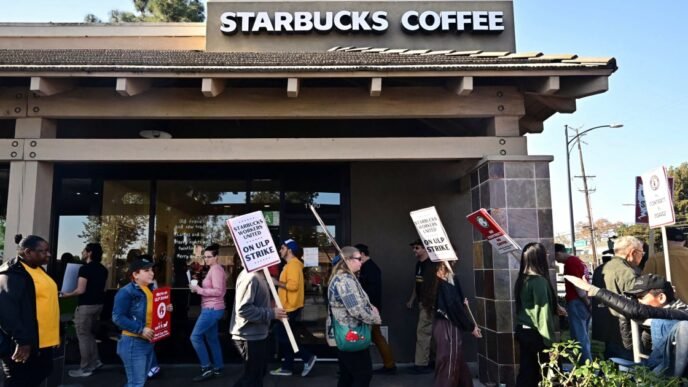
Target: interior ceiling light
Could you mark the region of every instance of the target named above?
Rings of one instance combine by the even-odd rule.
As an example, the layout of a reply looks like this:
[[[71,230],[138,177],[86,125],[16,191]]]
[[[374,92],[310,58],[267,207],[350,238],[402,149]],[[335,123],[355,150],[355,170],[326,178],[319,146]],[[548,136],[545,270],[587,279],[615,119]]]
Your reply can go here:
[[[173,138],[171,134],[167,132],[156,130],[144,130],[139,132],[139,135],[144,138],[153,139],[168,139]]]

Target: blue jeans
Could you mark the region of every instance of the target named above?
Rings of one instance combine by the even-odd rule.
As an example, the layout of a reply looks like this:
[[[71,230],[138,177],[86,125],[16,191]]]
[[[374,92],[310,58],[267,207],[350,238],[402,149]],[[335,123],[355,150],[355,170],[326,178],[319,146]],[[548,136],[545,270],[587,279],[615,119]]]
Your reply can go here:
[[[212,362],[215,369],[222,369],[224,365],[222,351],[218,335],[218,322],[224,317],[225,309],[219,310],[203,308],[197,320],[191,335],[190,339],[199,359],[201,366],[204,368],[210,367],[211,363],[206,346],[206,341],[212,356]]]
[[[577,300],[568,301],[566,309],[567,309],[570,331],[571,340],[572,339],[580,343],[581,347],[581,356],[580,360],[581,364],[584,364],[586,360],[592,361],[591,350],[591,345],[588,330],[588,326],[590,319],[590,312],[582,300],[576,299]]]
[[[147,374],[150,369],[153,357],[153,344],[143,339],[124,335],[122,335],[117,345],[117,353],[122,359],[127,377],[127,382],[124,387],[143,387],[147,379]]]
[[[275,325],[275,335],[279,345],[279,351],[283,359],[281,367],[284,370],[293,371],[294,366],[293,365],[295,356],[299,356],[305,364],[313,358],[314,354],[307,350],[301,344],[299,347],[299,352],[295,354],[294,353],[292,348],[285,328],[283,323],[279,322]],[[297,310],[287,313],[289,322],[293,330],[295,330],[301,326],[299,321],[302,309],[297,309]]]
[[[671,376],[681,377],[688,373],[688,321],[684,321],[653,319],[651,323],[652,345],[652,351],[645,364],[656,372]]]

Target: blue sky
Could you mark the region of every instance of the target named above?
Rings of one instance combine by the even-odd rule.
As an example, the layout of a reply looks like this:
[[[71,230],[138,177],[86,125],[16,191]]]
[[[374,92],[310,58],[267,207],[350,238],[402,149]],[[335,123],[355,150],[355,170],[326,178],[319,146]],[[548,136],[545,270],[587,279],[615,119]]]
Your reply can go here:
[[[563,125],[586,128],[604,124],[623,123],[625,128],[598,130],[587,136],[584,154],[587,173],[598,177],[591,184],[597,190],[592,196],[593,217],[616,221],[633,222],[633,208],[622,205],[634,201],[634,177],[661,165],[672,166],[688,160],[688,138],[683,109],[688,109],[688,79],[680,68],[688,61],[687,40],[683,27],[688,9],[688,2],[663,0],[649,3],[618,0],[587,0],[567,1],[545,0],[515,0],[517,51],[540,51],[546,53],[572,53],[588,56],[614,56],[620,68],[610,79],[610,89],[607,93],[579,100],[576,114],[554,115],[546,122],[544,133],[529,136],[529,153],[555,156],[551,168],[555,235],[568,231],[568,215]],[[80,22],[85,14],[92,13],[106,20],[109,9],[132,10],[132,2],[128,0],[70,1],[27,0],[19,1],[0,0],[2,7],[0,22]],[[583,195],[574,191],[574,211],[577,222],[586,219]],[[578,159],[575,153],[572,157],[572,175],[580,175]],[[573,189],[581,187],[580,181],[575,181]]]

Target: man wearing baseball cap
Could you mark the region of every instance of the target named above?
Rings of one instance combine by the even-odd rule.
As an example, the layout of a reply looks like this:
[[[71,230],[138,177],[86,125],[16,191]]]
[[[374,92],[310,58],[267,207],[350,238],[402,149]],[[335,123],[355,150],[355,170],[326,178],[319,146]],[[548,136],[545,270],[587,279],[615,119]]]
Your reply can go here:
[[[279,251],[281,257],[286,263],[281,273],[278,281],[274,281],[278,289],[278,294],[284,310],[287,314],[290,325],[294,330],[300,323],[301,315],[304,305],[305,290],[303,269],[304,265],[301,259],[303,251],[294,239],[288,239],[283,242]],[[276,324],[275,333],[279,346],[279,351],[283,360],[280,368],[270,371],[272,376],[292,376],[295,356],[299,356],[303,361],[303,369],[300,375],[304,377],[310,373],[317,359],[316,355],[307,350],[303,345],[299,345],[299,352],[294,354],[286,331],[283,324]]]
[[[652,350],[648,359],[643,361],[643,365],[647,366],[657,373],[679,377],[688,375],[688,306],[680,300],[675,298],[672,285],[664,277],[653,274],[644,274],[637,278],[632,288],[625,292],[630,298],[615,294],[605,289],[598,288],[587,283],[584,279],[571,276],[564,276],[567,280],[593,297],[629,319],[643,321],[650,319],[650,331],[652,342]]]
[[[669,260],[673,281],[678,298],[688,302],[688,249],[685,245],[686,241],[686,237],[682,230],[674,227],[668,227],[666,231],[667,235]],[[658,252],[648,259],[642,273],[653,273],[666,277],[665,261],[663,252]]]

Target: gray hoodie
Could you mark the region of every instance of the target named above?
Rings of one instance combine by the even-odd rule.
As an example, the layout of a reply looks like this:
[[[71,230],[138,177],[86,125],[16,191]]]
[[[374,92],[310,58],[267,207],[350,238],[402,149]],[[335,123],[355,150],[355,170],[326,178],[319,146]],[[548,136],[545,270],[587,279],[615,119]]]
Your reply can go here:
[[[231,319],[229,332],[234,340],[243,340],[247,341],[262,340],[268,337],[269,325],[274,318],[274,312],[270,305],[270,291],[264,275],[260,272],[248,273],[244,268],[238,276],[236,284],[236,295]]]

